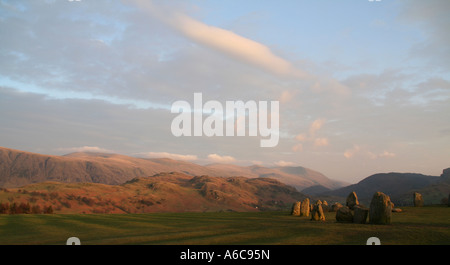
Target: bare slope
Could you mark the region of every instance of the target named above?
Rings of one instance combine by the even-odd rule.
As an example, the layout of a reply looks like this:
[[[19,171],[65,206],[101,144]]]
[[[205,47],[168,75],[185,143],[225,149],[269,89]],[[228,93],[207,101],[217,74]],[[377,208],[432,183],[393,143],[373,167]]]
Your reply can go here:
[[[193,176],[173,172],[157,174],[151,177],[135,178],[121,185],[109,185],[93,183],[71,183],[49,182],[34,184],[19,188],[0,190],[0,203],[11,205],[15,203],[15,210],[21,205],[28,204],[30,210],[39,205],[39,209],[46,209],[51,205],[55,213],[137,213],[160,212],[186,212],[223,211],[254,211],[288,209],[294,201],[306,198],[293,188],[273,179],[259,178],[229,177]]]

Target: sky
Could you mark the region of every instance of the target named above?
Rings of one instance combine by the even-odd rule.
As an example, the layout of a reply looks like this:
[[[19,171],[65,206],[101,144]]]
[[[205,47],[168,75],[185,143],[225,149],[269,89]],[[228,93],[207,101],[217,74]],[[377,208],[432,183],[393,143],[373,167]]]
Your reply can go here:
[[[437,176],[450,166],[450,22],[450,0],[392,0],[370,1],[366,0],[226,1],[180,1],[32,0],[0,0],[0,146],[44,154],[61,155],[73,152],[108,152],[140,157],[165,157],[202,164],[229,163],[240,165],[285,166],[303,166],[320,172],[332,179],[355,183],[372,174],[386,172],[413,172]],[[203,103],[213,100],[225,105],[226,101],[279,101],[279,141],[275,147],[260,147],[261,136],[174,136],[170,127],[177,114],[171,112],[172,103],[182,100],[194,105],[194,93],[202,93]]]

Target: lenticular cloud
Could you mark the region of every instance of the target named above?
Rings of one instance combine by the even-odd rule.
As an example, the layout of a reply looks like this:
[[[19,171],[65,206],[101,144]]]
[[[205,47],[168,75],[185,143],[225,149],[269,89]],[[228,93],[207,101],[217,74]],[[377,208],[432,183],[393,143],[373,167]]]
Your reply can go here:
[[[297,78],[307,78],[308,74],[301,70],[294,67],[291,63],[280,57],[272,53],[268,47],[262,44],[239,35],[231,31],[205,24],[188,16],[178,12],[164,10],[151,4],[150,2],[141,0],[135,0],[134,2],[149,14],[157,18],[175,29],[188,38],[198,43],[223,53],[236,59],[258,67],[275,74],[280,75],[285,75]]]

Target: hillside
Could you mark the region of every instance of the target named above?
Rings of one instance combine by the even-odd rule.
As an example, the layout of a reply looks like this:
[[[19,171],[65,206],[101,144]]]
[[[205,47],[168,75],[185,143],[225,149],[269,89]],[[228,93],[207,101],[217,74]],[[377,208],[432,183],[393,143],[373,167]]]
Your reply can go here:
[[[375,192],[381,191],[390,196],[392,201],[399,205],[410,205],[412,202],[412,194],[415,192],[423,193],[425,204],[433,204],[440,203],[440,200],[444,197],[448,197],[450,190],[449,178],[444,177],[444,173],[441,177],[412,173],[379,173],[368,177],[355,184],[338,189],[324,192],[319,194],[319,196],[330,196],[341,197],[345,200],[346,196],[354,190],[358,196],[359,200],[367,204]]]
[[[0,203],[11,205],[15,203],[15,210],[21,205],[28,205],[28,209],[47,209],[50,205],[55,213],[138,213],[161,212],[196,212],[219,211],[256,211],[289,209],[294,201],[305,198],[305,196],[291,187],[272,179],[264,178],[194,176],[173,172],[157,174],[151,177],[135,178],[121,185],[110,185],[91,183],[70,183],[48,182],[28,185],[24,187],[11,189],[0,189]]]
[[[448,199],[450,192],[450,168],[448,168],[443,170],[443,172],[436,182],[416,190],[411,190],[411,191],[398,196],[397,201],[402,204],[406,204],[407,205],[411,203],[412,199],[412,192],[416,191],[422,194],[425,204],[439,204],[444,197]]]
[[[111,185],[118,185],[135,178],[151,176],[163,172],[178,172],[193,176],[206,175],[214,177],[225,177],[240,176],[253,178],[262,177],[267,177],[279,180],[300,190],[313,185],[321,185],[331,189],[341,187],[342,183],[328,179],[321,173],[301,167],[284,167],[271,168],[256,166],[242,167],[244,166],[217,164],[203,166],[193,163],[164,158],[154,159],[139,158],[116,154],[88,153],[74,153],[62,156],[43,155],[0,147],[0,187],[8,188],[19,187],[30,184],[51,181],[70,183],[99,183]]]
[[[319,185],[332,189],[343,187],[347,183],[331,180],[319,172],[306,168],[298,166],[299,167],[277,167],[271,168],[259,166],[252,166],[244,167],[235,165],[221,164],[212,164],[205,167],[212,169],[216,172],[222,172],[221,174],[225,176],[234,176],[257,177],[264,177],[276,179],[286,184],[294,187],[300,191],[304,188]]]

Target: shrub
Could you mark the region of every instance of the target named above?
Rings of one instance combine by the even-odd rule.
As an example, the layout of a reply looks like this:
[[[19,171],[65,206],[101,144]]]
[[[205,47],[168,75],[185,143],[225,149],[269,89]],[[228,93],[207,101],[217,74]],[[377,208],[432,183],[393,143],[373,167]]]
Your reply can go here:
[[[31,207],[29,203],[20,203],[17,209],[17,213],[30,214],[31,212]]]
[[[47,207],[44,207],[44,209],[43,213],[46,214],[53,214],[53,208],[51,205]]]
[[[9,203],[0,203],[0,214],[7,214],[9,211],[10,206]]]
[[[17,210],[17,206],[15,202],[14,202],[10,205],[9,210],[9,214],[14,214],[18,213]]]
[[[82,197],[81,200],[82,202],[89,206],[93,206],[95,201],[92,199],[86,197]]]
[[[59,196],[60,195],[56,192],[51,192],[49,195],[50,199],[53,199],[51,200],[58,198]]]
[[[71,208],[71,206],[70,202],[66,201],[61,201],[61,205],[67,208]]]
[[[34,214],[41,214],[42,212],[41,207],[39,205],[35,205],[31,208],[31,212]]]

